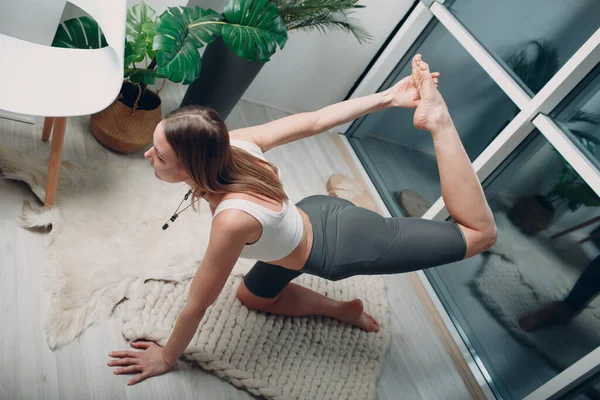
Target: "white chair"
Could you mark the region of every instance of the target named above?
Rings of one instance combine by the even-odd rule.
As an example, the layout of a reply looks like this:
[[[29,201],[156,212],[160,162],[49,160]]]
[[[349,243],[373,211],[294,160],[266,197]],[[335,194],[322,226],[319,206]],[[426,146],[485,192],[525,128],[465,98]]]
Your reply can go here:
[[[53,133],[44,201],[46,208],[54,205],[67,117],[92,114],[108,107],[118,95],[122,84],[127,4],[126,0],[70,0],[70,2],[86,12],[97,21],[106,38],[109,47],[82,50],[50,47],[66,4],[66,0],[8,0],[0,3],[0,47],[3,55],[0,61],[0,76],[3,81],[0,91],[0,109],[19,114],[45,116],[42,140],[47,141]]]

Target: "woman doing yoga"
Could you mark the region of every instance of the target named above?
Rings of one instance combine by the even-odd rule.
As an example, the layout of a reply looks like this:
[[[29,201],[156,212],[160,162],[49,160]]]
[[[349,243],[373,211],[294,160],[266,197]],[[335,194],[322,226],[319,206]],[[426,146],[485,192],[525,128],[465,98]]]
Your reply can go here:
[[[209,243],[204,257],[191,283],[187,301],[164,348],[152,342],[133,342],[131,346],[145,351],[118,351],[109,353],[108,365],[120,367],[114,373],[138,373],[128,383],[134,384],[146,378],[166,372],[177,360],[191,341],[207,308],[215,301],[239,257],[259,260],[245,277],[238,290],[238,299],[250,309],[288,316],[322,315],[340,320],[368,331],[379,331],[379,324],[364,311],[361,300],[339,302],[290,282],[304,272],[331,280],[337,280],[356,275],[389,274],[419,270],[457,261],[479,254],[489,248],[496,240],[496,226],[482,189],[437,87],[439,73],[432,73],[418,54],[412,61],[413,73],[385,91],[335,104],[313,112],[294,115],[262,125],[229,132],[217,113],[207,108],[183,107],[165,116],[154,132],[154,145],[145,155],[152,165],[158,178],[168,182],[185,182],[190,186],[194,199],[203,198],[209,203],[213,216]],[[387,218],[342,199],[321,195],[308,197],[295,204],[291,203],[279,177],[279,168],[265,160],[263,153],[277,146],[324,132],[368,113],[392,107],[415,108],[414,125],[431,133],[437,158],[443,199],[454,221],[434,221],[417,218]]]

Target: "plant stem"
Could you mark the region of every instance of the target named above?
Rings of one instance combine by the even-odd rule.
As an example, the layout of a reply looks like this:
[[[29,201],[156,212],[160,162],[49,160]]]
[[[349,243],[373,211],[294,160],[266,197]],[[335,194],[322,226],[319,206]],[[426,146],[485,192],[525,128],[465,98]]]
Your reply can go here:
[[[161,89],[158,89],[156,94],[159,95],[160,93],[163,89],[167,80],[168,79],[163,79],[163,82],[160,88]]]
[[[137,109],[138,103],[142,95],[142,85],[139,83],[135,83],[135,84],[138,89],[138,93],[133,105],[133,111],[135,111]]]
[[[147,68],[147,69],[151,70],[155,68],[157,64],[156,58],[153,58],[150,64]]]

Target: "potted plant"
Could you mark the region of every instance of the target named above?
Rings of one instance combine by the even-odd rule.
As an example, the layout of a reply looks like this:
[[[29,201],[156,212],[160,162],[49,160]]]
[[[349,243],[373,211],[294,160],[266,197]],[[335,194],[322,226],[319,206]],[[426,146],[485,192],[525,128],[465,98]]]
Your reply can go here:
[[[159,93],[162,87],[155,92],[147,88],[160,78],[167,79],[177,83],[189,84],[199,76],[201,66],[198,49],[220,37],[236,54],[264,62],[276,51],[277,46],[283,48],[287,39],[287,32],[278,8],[268,0],[229,0],[224,15],[197,7],[181,7],[169,8],[159,16],[144,2],[135,5],[128,11],[125,50],[124,81],[119,97],[106,109],[91,116],[91,129],[95,137],[104,145],[116,151],[127,153],[142,149],[151,142],[154,129],[162,117]],[[106,42],[96,22],[87,16],[69,20],[59,27],[53,42],[54,46],[78,48],[100,48],[106,46]],[[99,39],[87,41],[87,36]]]
[[[142,149],[152,142],[152,136],[155,128],[162,118],[161,100],[159,95],[164,86],[165,79],[160,89],[153,91],[147,87],[155,83],[157,76],[155,57],[156,53],[153,49],[153,39],[156,34],[156,28],[154,20],[155,11],[143,2],[135,5],[128,11],[124,60],[124,81],[118,98],[107,108],[91,116],[90,121],[90,127],[93,135],[104,146],[121,153],[131,153]]]
[[[124,83],[120,94],[112,105],[91,117],[91,129],[95,137],[104,145],[114,150],[126,153],[140,150],[152,141],[152,132],[162,117],[159,93],[163,86],[155,92],[147,88],[160,78],[178,83],[189,84],[201,77],[188,91],[182,105],[192,103],[205,105],[215,109],[225,118],[262,67],[279,48],[283,49],[288,38],[287,31],[297,29],[308,30],[343,29],[353,34],[360,42],[369,40],[370,36],[348,16],[354,9],[363,7],[353,0],[229,0],[222,14],[196,7],[171,7],[159,16],[144,1],[133,6],[128,12],[125,50]],[[53,46],[78,48],[99,48],[107,45],[103,35],[95,21],[87,16],[65,21],[65,28],[59,26]],[[202,58],[209,61],[202,64],[198,49],[209,44]],[[99,39],[86,41],[86,36]]]
[[[508,216],[512,223],[527,234],[535,234],[546,229],[552,221],[558,207],[566,203],[570,211],[575,211],[583,205],[588,206],[600,206],[600,201],[593,191],[579,176],[572,166],[561,157],[562,163],[562,169],[558,181],[547,195],[537,193],[519,197],[510,210]],[[508,66],[535,94],[555,75],[559,67],[558,51],[551,42],[535,40],[530,42],[524,47],[508,57],[506,61]],[[600,141],[581,127],[586,127],[592,130],[600,125],[600,115],[578,111],[564,125],[583,146],[593,154],[596,146]]]
[[[545,198],[556,208],[562,204],[566,204],[569,210],[575,211],[582,206],[586,206],[591,207],[600,206],[600,200],[597,195],[579,175],[570,164],[561,157],[563,164],[559,180]],[[592,137],[583,132],[579,132],[574,129],[570,129],[579,142],[592,154],[595,154],[596,145],[600,143],[597,138]],[[600,126],[600,115],[593,114],[580,111],[569,121],[587,122],[596,126]]]
[[[565,205],[573,212],[583,206],[593,207],[600,206],[600,200],[596,194],[567,161],[554,149],[562,162],[562,168],[557,182],[547,194],[536,193],[518,198],[510,210],[508,216],[512,223],[520,228],[523,233],[530,234],[536,234],[548,228],[560,206]],[[590,153],[594,154],[596,146],[600,141],[584,132],[579,131],[576,127],[583,122],[595,127],[600,126],[600,115],[593,114],[579,111],[564,125],[573,135]]]
[[[193,104],[208,106],[216,110],[225,119],[242,96],[269,58],[263,59],[252,54],[236,52],[234,47],[220,38],[208,45],[202,57],[202,70],[199,77],[189,86],[181,103],[182,106]],[[307,31],[317,30],[323,33],[334,28],[352,34],[361,43],[369,41],[371,37],[366,30],[350,16],[355,10],[365,6],[358,4],[358,0],[271,0],[277,9],[277,15],[283,19],[285,28],[287,32],[298,30]],[[232,24],[237,23],[232,17],[232,9],[229,2],[223,14],[223,20]]]

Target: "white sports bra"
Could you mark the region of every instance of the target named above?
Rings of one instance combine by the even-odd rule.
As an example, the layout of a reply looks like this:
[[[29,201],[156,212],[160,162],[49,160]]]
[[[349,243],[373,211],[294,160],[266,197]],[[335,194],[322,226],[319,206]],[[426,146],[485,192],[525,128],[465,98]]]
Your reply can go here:
[[[260,238],[255,242],[244,247],[240,256],[242,258],[253,259],[267,262],[282,259],[291,253],[301,241],[304,225],[301,217],[296,207],[287,200],[283,203],[282,211],[274,211],[249,200],[243,199],[226,199],[221,202],[214,211],[213,218],[220,212],[227,209],[235,209],[243,211],[255,218],[262,226],[262,233]],[[247,141],[239,140],[230,140],[231,145],[242,149],[262,160],[266,160],[262,151],[257,145]],[[281,173],[277,168],[279,178]]]

